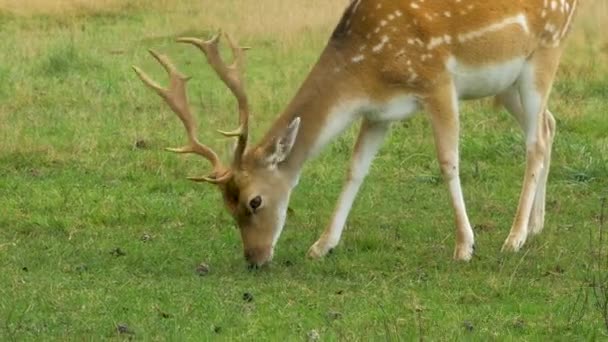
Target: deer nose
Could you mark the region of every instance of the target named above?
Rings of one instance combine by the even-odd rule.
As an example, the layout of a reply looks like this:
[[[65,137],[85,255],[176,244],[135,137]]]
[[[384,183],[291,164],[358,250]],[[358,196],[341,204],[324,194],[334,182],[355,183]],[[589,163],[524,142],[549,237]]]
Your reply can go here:
[[[263,265],[270,261],[272,257],[272,248],[268,247],[257,247],[255,248],[249,248],[245,250],[244,255],[246,260],[249,264],[250,268],[258,267]]]

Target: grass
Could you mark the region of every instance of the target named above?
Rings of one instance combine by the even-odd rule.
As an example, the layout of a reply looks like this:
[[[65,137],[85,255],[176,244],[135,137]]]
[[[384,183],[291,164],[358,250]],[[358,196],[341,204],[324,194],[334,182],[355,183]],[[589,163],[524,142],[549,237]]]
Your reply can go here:
[[[453,219],[433,151],[429,125],[423,115],[395,126],[356,202],[340,247],[328,258],[318,263],[303,257],[328,220],[343,179],[355,129],[338,139],[317,159],[309,163],[291,204],[295,212],[290,216],[271,267],[253,273],[245,270],[238,236],[213,187],[189,184],[184,178],[208,167],[203,161],[164,153],[162,147],[177,145],[184,139],[179,123],[133,74],[129,66],[136,63],[162,80],[161,70],[145,52],[151,47],[170,54],[186,73],[195,76],[189,87],[202,124],[202,139],[223,150],[227,142],[214,135],[211,128],[228,127],[235,121],[232,99],[194,49],[172,43],[180,34],[203,34],[221,25],[254,49],[249,54],[248,87],[255,111],[253,134],[258,137],[290,98],[319,53],[346,1],[153,1],[4,1],[0,5],[0,168],[0,340],[115,340],[306,339],[313,329],[325,340],[358,339],[412,340],[589,340],[605,338],[602,320],[592,309],[575,306],[575,295],[584,285],[589,262],[589,230],[599,226],[600,198],[608,196],[608,63],[608,38],[599,26],[608,9],[603,1],[588,1],[579,18],[553,92],[551,107],[559,122],[549,186],[547,222],[544,234],[530,240],[520,254],[501,254],[499,250],[513,217],[523,173],[524,152],[521,133],[506,112],[494,113],[488,104],[468,103],[463,110],[462,175],[469,212],[477,235],[477,255],[470,264],[452,263]],[[200,261],[210,264],[211,272],[202,278],[194,270]],[[242,300],[245,292],[254,296],[252,301]]]

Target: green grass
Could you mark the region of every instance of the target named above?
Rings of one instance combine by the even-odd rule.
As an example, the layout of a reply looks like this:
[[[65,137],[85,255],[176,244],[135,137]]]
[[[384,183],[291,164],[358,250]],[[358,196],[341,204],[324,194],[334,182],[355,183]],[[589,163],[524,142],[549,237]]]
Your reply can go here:
[[[469,213],[478,238],[475,259],[468,264],[452,262],[453,217],[435,158],[429,124],[423,115],[395,126],[356,202],[340,247],[326,259],[316,263],[303,257],[326,224],[341,187],[355,132],[355,127],[331,144],[320,157],[309,163],[291,202],[292,211],[270,267],[254,272],[246,271],[238,235],[214,188],[188,183],[184,176],[203,173],[209,165],[196,159],[163,153],[163,147],[182,143],[182,127],[156,96],[142,86],[129,67],[135,63],[161,80],[162,72],[145,50],[151,47],[169,54],[185,73],[195,76],[189,86],[202,126],[202,139],[223,150],[227,143],[213,133],[212,128],[229,127],[236,121],[232,98],[193,48],[173,43],[173,37],[182,34],[154,13],[135,8],[126,13],[66,18],[47,16],[18,17],[0,13],[0,233],[0,340],[97,340],[101,339],[180,340],[222,339],[305,340],[312,329],[324,340],[358,339],[401,340],[584,340],[605,338],[602,322],[591,303],[581,308],[575,302],[588,277],[590,231],[599,227],[600,198],[608,196],[608,69],[605,65],[565,64],[556,82],[551,105],[559,123],[548,190],[546,231],[529,241],[518,255],[498,252],[513,219],[524,167],[523,139],[514,121],[504,112],[496,113],[487,105],[468,104],[463,109],[462,176]],[[248,87],[255,111],[253,136],[259,136],[291,96],[318,55],[328,32],[312,28],[303,33],[302,40],[292,46],[264,37],[243,42],[256,48],[249,53]],[[567,61],[594,60],[586,51],[570,50]],[[201,260],[209,264],[212,272],[202,278],[194,270]],[[149,35],[150,22],[167,29],[165,36]],[[118,324],[127,324],[131,333],[117,333]],[[203,23],[189,32],[201,33],[208,29]],[[243,301],[244,292],[253,294],[253,302]],[[146,148],[135,148],[136,141],[143,140]]]

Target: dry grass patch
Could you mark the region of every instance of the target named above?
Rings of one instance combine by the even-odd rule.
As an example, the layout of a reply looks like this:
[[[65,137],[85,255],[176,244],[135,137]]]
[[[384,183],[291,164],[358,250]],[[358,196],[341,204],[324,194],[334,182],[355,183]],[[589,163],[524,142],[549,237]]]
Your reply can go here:
[[[40,15],[62,16],[83,15],[93,15],[101,13],[119,13],[133,6],[143,6],[146,2],[143,0],[131,0],[127,1],[121,0],[0,0],[0,11],[10,13],[14,15],[25,17]]]

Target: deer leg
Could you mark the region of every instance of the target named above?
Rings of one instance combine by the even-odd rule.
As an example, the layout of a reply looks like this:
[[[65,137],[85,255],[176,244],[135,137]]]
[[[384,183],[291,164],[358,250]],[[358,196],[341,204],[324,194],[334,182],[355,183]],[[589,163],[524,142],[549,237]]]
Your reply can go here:
[[[556,122],[551,112],[547,109],[544,114],[544,120],[545,130],[544,132],[546,140],[546,150],[543,169],[540,176],[538,187],[535,198],[529,223],[529,231],[534,235],[539,234],[542,230],[544,226],[545,216],[546,194],[546,186],[550,168],[552,145],[556,130]]]
[[[455,214],[456,234],[456,245],[453,259],[467,261],[472,258],[474,247],[474,234],[467,215],[459,174],[459,123],[458,102],[453,85],[450,83],[443,86],[431,97],[427,100],[426,107],[427,111],[430,116],[433,130],[437,155],[443,177],[448,186],[451,203]]]
[[[503,251],[518,251],[524,244],[530,231],[540,232],[544,219],[545,188],[550,159],[550,151],[555,130],[555,121],[551,113],[545,108],[561,52],[559,49],[546,49],[536,53],[526,65],[518,82],[522,114],[520,120],[526,139],[526,169],[517,211],[511,230],[503,246]]]
[[[354,150],[346,181],[333,214],[331,221],[320,237],[311,247],[308,252],[308,256],[314,258],[319,258],[324,256],[338,244],[348,215],[359,189],[364,179],[368,172],[373,159],[380,147],[388,130],[389,124],[385,122],[373,122],[364,118]]]
[[[535,235],[542,231],[544,224],[546,196],[546,187],[550,166],[552,144],[556,129],[555,120],[551,112],[547,110],[545,111],[544,124],[546,125],[547,137],[547,152],[544,159],[544,166],[541,172],[528,224],[529,232]],[[513,115],[524,131],[525,129],[525,115],[518,90],[515,87],[502,94],[498,95],[498,99],[502,105],[506,108],[509,113]]]

